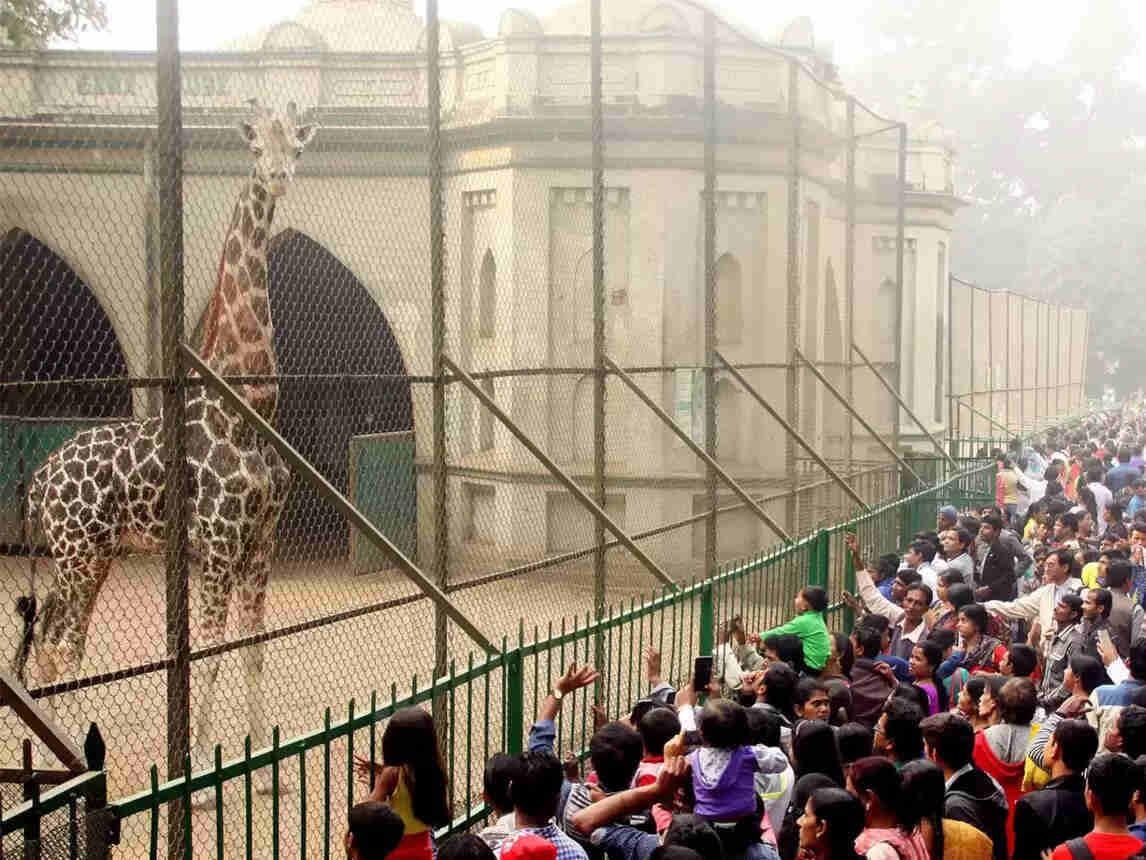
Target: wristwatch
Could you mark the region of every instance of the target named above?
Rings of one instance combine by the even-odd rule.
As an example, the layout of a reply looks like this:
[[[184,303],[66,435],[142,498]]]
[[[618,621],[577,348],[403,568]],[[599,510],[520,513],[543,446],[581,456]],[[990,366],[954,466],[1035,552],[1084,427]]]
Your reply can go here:
[[[557,702],[561,702],[563,698],[564,694],[559,688],[554,688],[552,692],[553,697],[555,698]]]

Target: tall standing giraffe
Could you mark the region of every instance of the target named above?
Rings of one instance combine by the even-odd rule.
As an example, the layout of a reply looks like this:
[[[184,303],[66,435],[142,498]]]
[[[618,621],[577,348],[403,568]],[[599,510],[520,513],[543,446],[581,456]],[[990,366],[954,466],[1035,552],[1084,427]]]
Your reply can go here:
[[[55,565],[55,577],[37,616],[34,599],[21,602],[32,625],[12,667],[22,679],[29,651],[34,651],[41,685],[73,677],[81,668],[93,609],[114,557],[125,551],[159,552],[164,546],[163,504],[165,483],[162,416],[84,430],[53,452],[33,476],[27,499],[29,536],[41,528]],[[265,598],[276,527],[289,490],[290,474],[279,456],[207,386],[188,389],[187,422],[189,550],[200,559],[199,640],[206,647],[223,642],[232,595],[236,603],[240,636],[264,631]],[[272,376],[276,373],[266,251],[276,201],[288,191],[298,158],[317,130],[314,124],[301,125],[293,102],[281,116],[252,101],[254,117],[238,126],[255,162],[242,187],[225,237],[216,284],[206,314],[201,355],[218,374]],[[195,769],[211,765],[212,711],[219,656],[193,662],[193,687],[199,699],[192,759]],[[249,729],[255,747],[265,744],[267,731],[262,692],[263,645],[242,648]],[[274,381],[240,385],[238,391],[266,420],[274,422],[279,387]]]

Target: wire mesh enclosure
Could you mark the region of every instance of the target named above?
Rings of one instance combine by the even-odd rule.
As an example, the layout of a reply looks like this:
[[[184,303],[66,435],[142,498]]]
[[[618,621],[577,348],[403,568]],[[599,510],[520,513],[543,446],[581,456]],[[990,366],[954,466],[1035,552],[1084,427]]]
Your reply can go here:
[[[158,52],[11,51],[0,66],[0,309],[0,604],[25,610],[0,616],[14,672],[74,739],[95,721],[106,739],[108,792],[117,799],[319,728],[329,707],[404,697],[433,707],[448,744],[456,812],[476,806],[484,757],[509,742],[507,684],[534,706],[569,660],[606,667],[597,696],[617,714],[642,688],[641,649],[669,641],[675,674],[705,642],[682,601],[643,611],[639,599],[673,590],[956,475],[961,437],[1023,435],[1081,410],[1087,315],[1018,296],[981,293],[950,278],[947,250],[955,194],[951,148],[941,134],[881,118],[849,95],[808,32],[773,46],[687,0],[607,16],[590,0],[541,20],[529,10],[507,10],[495,35],[439,19],[437,5],[323,0],[256,34],[221,33],[218,51],[180,54],[175,0],[157,0]],[[357,728],[313,745],[202,792],[168,790],[170,821],[128,816],[125,850],[217,843],[220,856],[282,841],[300,848],[342,820],[358,786],[330,760],[349,761]],[[792,596],[761,574],[707,608],[772,624]],[[835,537],[784,556],[785,584],[815,570],[839,587],[843,554]],[[7,710],[0,719],[0,755],[17,758],[27,729]],[[640,629],[612,643],[608,615],[626,606]],[[466,671],[465,703],[428,685]],[[512,679],[496,655],[524,648]],[[578,753],[581,734],[565,733],[559,748]],[[585,700],[566,721],[591,719]]]

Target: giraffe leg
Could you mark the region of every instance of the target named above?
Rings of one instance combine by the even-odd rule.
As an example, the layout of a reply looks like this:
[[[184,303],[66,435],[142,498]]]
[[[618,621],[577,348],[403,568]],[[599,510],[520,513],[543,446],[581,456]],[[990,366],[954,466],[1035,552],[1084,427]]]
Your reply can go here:
[[[210,549],[204,556],[199,599],[199,643],[203,648],[220,644],[225,636],[232,583],[233,562],[231,556],[222,550]],[[196,707],[194,716],[195,728],[191,754],[193,772],[213,767],[213,749],[214,741],[213,710],[216,683],[222,656],[213,656],[192,662],[192,689]],[[196,795],[195,801],[206,800],[213,802],[213,793],[203,792]]]
[[[38,685],[46,685],[75,679],[81,671],[86,649],[87,634],[98,593],[112,564],[110,557],[77,555],[56,559],[56,577],[51,590],[44,599],[35,648]],[[48,713],[74,744],[82,747],[88,721],[77,711],[78,703],[65,701],[64,694],[44,698],[43,703]]]
[[[266,587],[269,576],[269,547],[259,547],[254,550],[244,579],[237,587],[237,608],[241,617],[240,627],[242,636],[258,635],[265,632],[265,611]],[[263,684],[265,645],[261,643],[243,647],[242,653],[249,731],[253,750],[264,747],[269,743]],[[255,774],[255,788],[259,794],[269,794],[272,789],[269,769],[262,769]],[[286,789],[280,773],[280,791]]]

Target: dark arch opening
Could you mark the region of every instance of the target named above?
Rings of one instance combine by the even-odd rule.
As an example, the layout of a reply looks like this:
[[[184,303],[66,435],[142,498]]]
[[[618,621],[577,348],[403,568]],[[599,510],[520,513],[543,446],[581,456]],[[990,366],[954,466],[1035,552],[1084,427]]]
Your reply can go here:
[[[98,384],[85,383],[24,387],[0,387],[0,415],[42,418],[94,418],[131,416],[132,407],[126,359],[111,322],[91,290],[66,261],[28,232],[15,227],[0,239],[0,382],[77,379],[113,379],[118,381]]]
[[[329,251],[304,233],[287,229],[269,243],[268,260],[271,307],[279,372],[284,375],[356,374],[405,375],[407,371],[401,350],[385,314],[356,276]],[[281,384],[276,425],[285,438],[344,494],[348,490],[350,437],[357,435],[412,430],[413,408],[410,383],[403,379],[341,380],[321,379],[290,379]],[[350,529],[344,517],[301,480],[295,480],[280,524],[278,551],[280,558],[347,555]]]

